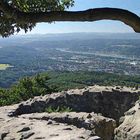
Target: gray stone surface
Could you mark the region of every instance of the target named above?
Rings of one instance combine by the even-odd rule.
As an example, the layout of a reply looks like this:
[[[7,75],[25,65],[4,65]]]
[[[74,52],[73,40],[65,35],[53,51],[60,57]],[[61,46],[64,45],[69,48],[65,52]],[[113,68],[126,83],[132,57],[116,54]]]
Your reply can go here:
[[[54,140],[96,140],[100,139],[105,140],[112,140],[114,137],[114,128],[115,130],[115,140],[140,140],[140,107],[138,102],[135,106],[135,102],[139,99],[140,92],[129,88],[113,87],[94,86],[81,89],[70,90],[65,92],[57,93],[50,95],[36,97],[25,102],[11,106],[0,107],[0,140],[20,140],[24,139],[33,140],[37,139]],[[52,108],[56,108],[59,106],[64,106],[72,108],[74,112],[56,113],[48,113],[44,112],[50,105]],[[116,122],[121,124],[119,127],[115,129],[116,125]],[[129,108],[134,107],[131,109]]]
[[[140,106],[138,101],[135,106],[125,113],[125,115],[124,119],[122,123],[119,127],[115,129],[115,140],[140,140]]]
[[[92,136],[94,137],[91,137],[87,140],[103,140],[101,138],[97,136]]]
[[[32,140],[37,139],[41,139],[43,138],[47,140],[57,139],[58,140],[69,140],[73,139],[78,140],[88,139],[94,135],[101,137],[105,140],[111,140],[113,137],[114,130],[116,125],[114,120],[109,118],[104,117],[93,113],[90,113],[90,119],[89,117],[89,113],[83,113],[85,112],[78,113],[74,112],[70,112],[68,113],[38,113],[19,115],[21,116],[9,118],[8,116],[5,117],[5,121],[1,122],[0,123],[0,132],[5,132],[6,129],[8,131],[7,135],[3,135],[1,136],[6,138],[3,140],[13,139],[18,140],[27,139]],[[3,111],[4,107],[0,109],[0,114],[3,114],[2,109]]]
[[[140,93],[140,91],[136,91],[129,88],[123,87],[125,88],[117,87],[110,87],[93,86],[83,89],[79,89],[71,90],[64,92],[54,94],[41,97],[36,97],[33,99],[26,102],[21,103],[17,109],[13,113],[13,115],[18,115],[32,113],[39,112],[43,112],[47,107],[52,106],[53,108],[57,108],[59,106],[66,106],[72,108],[74,111],[79,112],[90,112],[101,113],[103,116],[112,118],[119,121],[119,118],[124,115],[124,111],[125,112],[135,105],[135,102],[139,99]]]

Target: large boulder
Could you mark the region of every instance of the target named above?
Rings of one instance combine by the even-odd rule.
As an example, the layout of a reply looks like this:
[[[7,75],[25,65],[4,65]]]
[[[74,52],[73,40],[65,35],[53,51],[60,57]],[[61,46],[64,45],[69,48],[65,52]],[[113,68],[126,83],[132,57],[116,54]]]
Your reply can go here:
[[[121,120],[123,119],[122,123],[119,127],[115,129],[115,140],[140,140],[140,101],[138,101],[135,106],[125,113],[125,115]]]

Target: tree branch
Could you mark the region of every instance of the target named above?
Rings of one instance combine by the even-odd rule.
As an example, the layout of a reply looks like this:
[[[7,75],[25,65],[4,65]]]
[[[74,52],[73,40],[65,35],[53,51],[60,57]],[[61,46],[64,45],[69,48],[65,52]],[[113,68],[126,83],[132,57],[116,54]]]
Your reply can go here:
[[[44,22],[63,21],[82,22],[86,21],[91,22],[101,20],[116,20],[120,21],[133,28],[134,31],[140,33],[140,17],[133,13],[127,10],[115,8],[99,8],[91,9],[83,11],[57,11],[45,12],[33,13],[29,13],[18,11],[18,10],[13,8],[14,13],[12,15],[11,13],[12,9],[11,8],[13,7],[7,9],[6,5],[4,5],[5,7],[3,9],[6,14],[8,14],[8,17],[15,18],[13,19],[19,23],[35,23]],[[1,10],[1,6],[0,7]],[[0,4],[1,5],[1,2]]]
[[[133,28],[135,32],[140,32],[140,17],[139,17],[135,14],[126,10],[114,8],[97,8],[95,9],[91,9],[84,11],[74,11],[76,12],[64,11],[51,12],[43,13],[22,13],[18,15],[18,19],[22,21],[32,22],[34,23],[43,22],[60,21],[73,21],[75,22],[80,21],[84,22],[85,21],[89,21],[89,22],[101,20],[117,20],[122,22],[128,25]]]

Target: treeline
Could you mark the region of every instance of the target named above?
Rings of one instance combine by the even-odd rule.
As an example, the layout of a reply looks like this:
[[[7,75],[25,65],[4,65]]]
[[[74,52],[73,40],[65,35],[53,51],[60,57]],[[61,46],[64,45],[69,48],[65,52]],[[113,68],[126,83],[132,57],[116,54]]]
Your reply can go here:
[[[55,86],[57,90],[61,91],[64,90],[75,88],[81,88],[87,86],[91,86],[97,84],[97,85],[112,86],[124,86],[138,88],[140,85],[140,76],[132,76],[120,75],[108,73],[102,72],[88,72],[84,71],[72,72],[63,72],[59,71],[61,72],[49,72],[48,74],[51,78],[49,79],[47,83],[51,86]],[[45,73],[44,74],[45,76]]]
[[[34,97],[34,96],[38,96],[42,95],[51,94],[51,93],[70,89],[75,88],[82,88],[86,86],[89,86],[97,84],[97,85],[114,86],[124,86],[136,88],[140,87],[140,76],[134,76],[136,77],[122,75],[118,75],[106,73],[98,72],[88,72],[81,71],[77,72],[51,72],[38,74],[34,76],[30,77],[26,77],[22,79],[10,88],[9,89],[5,89],[1,88],[0,91],[0,106],[13,104],[18,103],[22,101],[27,100]]]

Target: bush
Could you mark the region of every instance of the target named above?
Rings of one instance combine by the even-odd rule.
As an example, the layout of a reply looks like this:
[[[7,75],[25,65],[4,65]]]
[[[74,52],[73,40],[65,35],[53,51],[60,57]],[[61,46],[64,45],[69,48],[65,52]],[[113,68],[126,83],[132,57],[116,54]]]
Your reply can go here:
[[[18,103],[22,101],[28,100],[29,98],[33,98],[34,96],[38,96],[53,93],[51,92],[55,92],[55,90],[54,90],[48,86],[47,86],[46,82],[49,78],[48,75],[43,76],[38,74],[39,75],[37,75],[33,77],[26,77],[20,80],[17,84],[18,85],[15,85],[9,89],[8,90],[4,89],[0,89],[0,106],[8,105]]]
[[[46,108],[45,111],[46,112],[50,113],[57,112],[62,112],[60,113],[67,112],[72,112],[72,109],[69,107],[63,106],[59,106],[56,108],[55,108],[51,106],[50,106]]]

